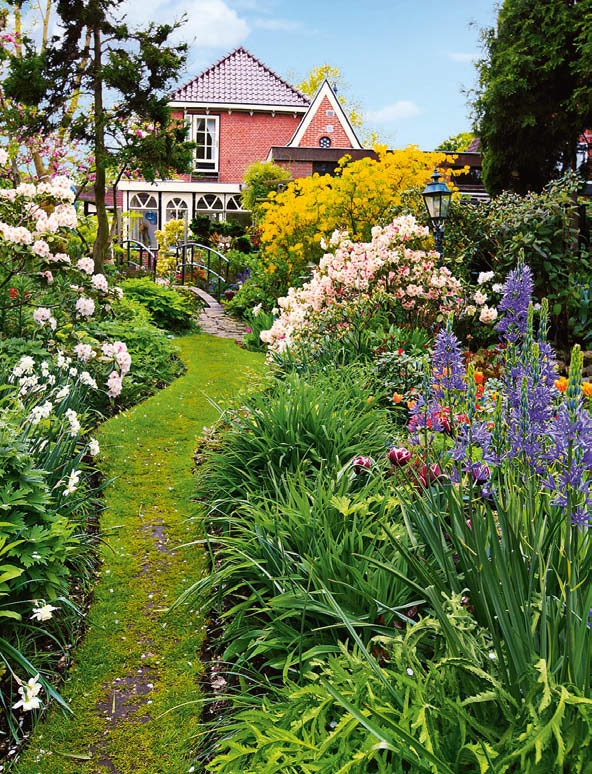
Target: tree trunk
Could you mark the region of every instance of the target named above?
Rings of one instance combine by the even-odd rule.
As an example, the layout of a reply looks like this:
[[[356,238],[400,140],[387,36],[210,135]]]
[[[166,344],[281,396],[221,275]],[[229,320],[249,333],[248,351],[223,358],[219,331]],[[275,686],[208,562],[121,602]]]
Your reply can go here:
[[[95,264],[95,272],[101,273],[104,267],[105,257],[109,242],[109,228],[107,212],[105,201],[106,195],[106,177],[105,166],[106,162],[105,143],[105,134],[101,67],[101,32],[98,24],[93,31],[94,51],[94,82],[93,86],[94,96],[94,128],[95,132],[94,145],[96,172],[94,187],[95,202],[98,225],[96,238],[93,249],[93,257]]]

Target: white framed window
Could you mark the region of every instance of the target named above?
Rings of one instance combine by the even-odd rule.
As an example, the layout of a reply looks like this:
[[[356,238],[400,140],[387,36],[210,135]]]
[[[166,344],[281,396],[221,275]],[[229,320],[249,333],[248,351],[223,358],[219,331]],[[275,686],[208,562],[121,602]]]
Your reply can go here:
[[[129,238],[139,242],[147,246],[156,246],[156,240],[155,231],[159,228],[158,217],[158,201],[155,194],[144,192],[139,192],[130,195],[129,199],[128,210],[135,215],[130,219],[129,230]]]
[[[172,220],[187,220],[188,216],[188,204],[184,197],[171,197],[166,204],[165,213],[165,222]]]
[[[218,172],[219,130],[219,116],[195,115],[192,118],[192,128],[191,139],[197,146],[194,151],[195,171],[201,171]]]

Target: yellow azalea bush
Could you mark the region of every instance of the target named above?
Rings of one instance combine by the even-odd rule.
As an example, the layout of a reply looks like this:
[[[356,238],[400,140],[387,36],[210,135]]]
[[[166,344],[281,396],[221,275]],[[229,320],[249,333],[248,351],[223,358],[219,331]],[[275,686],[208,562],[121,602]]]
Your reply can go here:
[[[322,239],[328,241],[335,230],[346,230],[353,242],[369,240],[372,227],[385,221],[395,208],[404,204],[407,211],[420,212],[423,207],[421,192],[433,172],[434,166],[453,162],[455,157],[441,152],[425,153],[413,145],[401,150],[388,151],[386,146],[375,146],[379,159],[366,158],[351,162],[347,155],[342,159],[335,175],[316,175],[296,180],[280,193],[271,193],[269,202],[263,205],[265,212],[260,224],[261,268],[269,278],[269,284],[283,291],[290,286],[300,284],[299,280],[309,274],[309,266],[317,264],[324,252],[321,246]],[[450,175],[461,173],[455,170]]]
[[[159,245],[159,252],[156,271],[159,276],[165,276],[174,272],[176,267],[177,257],[173,247],[184,241],[186,227],[184,219],[173,219],[166,222],[162,230],[156,230],[155,234]]]

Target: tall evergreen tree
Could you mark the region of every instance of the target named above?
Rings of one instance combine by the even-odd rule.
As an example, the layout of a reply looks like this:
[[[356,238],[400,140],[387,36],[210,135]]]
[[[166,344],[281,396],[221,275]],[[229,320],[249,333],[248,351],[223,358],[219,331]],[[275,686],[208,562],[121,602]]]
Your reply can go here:
[[[521,193],[539,189],[563,170],[576,168],[578,139],[584,130],[592,127],[592,9],[589,0],[504,0],[499,12],[497,28],[484,31],[485,56],[478,64],[480,80],[474,104],[476,132],[481,139],[484,183],[491,194],[496,194],[507,188]]]
[[[179,23],[160,25],[152,23],[142,29],[131,28],[119,13],[125,0],[57,0],[56,7],[60,31],[41,53],[28,41],[26,55],[13,58],[9,75],[4,84],[5,93],[22,103],[38,106],[27,128],[30,132],[49,131],[62,127],[66,116],[70,135],[89,144],[94,152],[96,167],[94,189],[98,226],[93,255],[98,271],[102,268],[110,239],[106,202],[107,169],[134,169],[149,181],[174,171],[183,172],[189,170],[192,145],[186,141],[187,128],[172,120],[167,103],[166,91],[177,79],[186,60],[187,46],[170,44],[170,36],[180,27]],[[72,116],[64,109],[77,89],[81,95],[78,115]]]

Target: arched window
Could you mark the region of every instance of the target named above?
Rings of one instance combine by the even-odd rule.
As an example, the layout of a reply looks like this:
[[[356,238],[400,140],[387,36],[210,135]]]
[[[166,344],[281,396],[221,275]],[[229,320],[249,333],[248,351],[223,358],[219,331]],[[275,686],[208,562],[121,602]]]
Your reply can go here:
[[[158,203],[157,198],[154,194],[145,192],[139,192],[131,195],[129,199],[129,210],[132,214],[130,218],[129,233],[129,238],[137,241],[147,246],[156,246],[156,241],[155,232],[158,227]]]
[[[212,219],[217,220],[223,219],[224,205],[222,198],[216,194],[206,194],[198,198],[196,207],[198,214],[207,215]]]
[[[240,195],[228,195],[226,201],[226,209],[232,211],[237,211],[242,210],[242,206],[241,202]]]
[[[328,136],[324,136],[319,139],[319,146],[322,148],[330,148],[331,146],[331,140]]]
[[[186,220],[188,215],[188,206],[186,200],[180,197],[174,197],[167,203],[165,213],[165,221],[167,222],[171,220]]]

